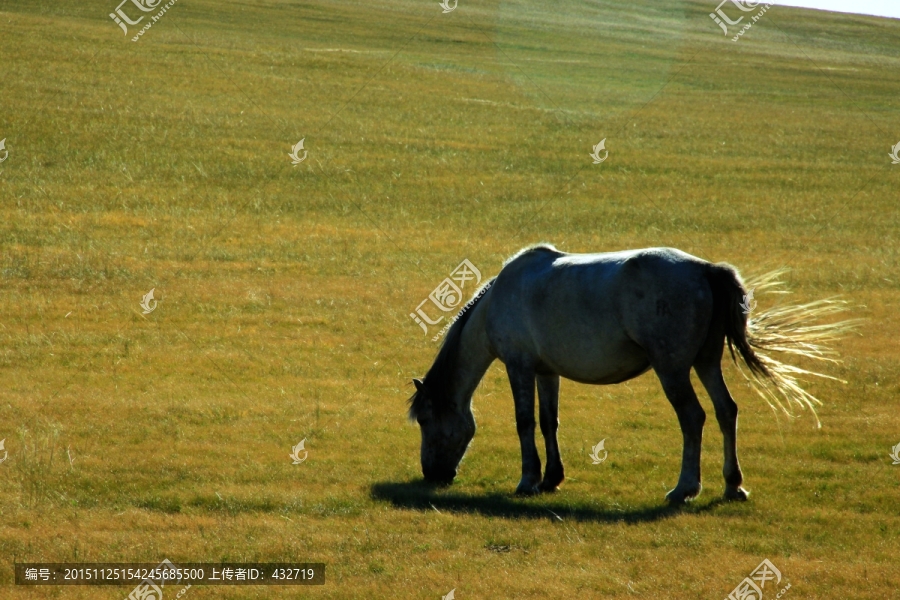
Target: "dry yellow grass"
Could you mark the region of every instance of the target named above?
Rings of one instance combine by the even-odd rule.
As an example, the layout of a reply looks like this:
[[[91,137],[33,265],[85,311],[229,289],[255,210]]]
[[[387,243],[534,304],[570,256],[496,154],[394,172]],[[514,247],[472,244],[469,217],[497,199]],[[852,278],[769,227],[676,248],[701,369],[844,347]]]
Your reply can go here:
[[[445,16],[436,2],[179,2],[137,43],[128,42],[107,15],[116,3],[54,4],[26,0],[0,5],[0,131],[10,155],[0,166],[0,433],[10,457],[0,467],[0,598],[122,598],[128,589],[12,587],[12,561],[323,561],[329,578],[322,588],[193,587],[184,598],[439,598],[455,588],[457,598],[724,598],[764,557],[774,561],[792,586],[786,598],[891,598],[897,594],[898,475],[887,453],[900,439],[898,177],[886,153],[897,141],[900,22],[773,8],[736,45],[720,35],[706,2],[467,3]],[[489,276],[518,248],[542,240],[574,253],[666,245],[757,273],[784,266],[797,303],[840,294],[866,323],[838,347],[846,362],[827,372],[849,382],[811,381],[823,428],[807,413],[792,421],[773,413],[730,366],[725,375],[741,409],[739,446],[750,502],[721,504],[721,439],[705,395],[704,493],[682,512],[663,508],[663,495],[677,479],[681,448],[677,421],[652,374],[615,387],[562,384],[560,443],[569,478],[556,495],[516,500],[519,458],[510,393],[500,364],[491,368],[474,400],[479,429],[454,486],[431,494],[418,486],[418,430],[404,419],[411,378],[425,373],[436,348],[407,315],[465,257]],[[293,168],[286,153],[303,136],[310,158]],[[594,467],[586,453],[604,437],[610,459]],[[611,158],[593,166],[588,152],[604,137]],[[287,454],[304,437],[310,458],[293,466]],[[154,287],[159,308],[143,316],[138,302]]]

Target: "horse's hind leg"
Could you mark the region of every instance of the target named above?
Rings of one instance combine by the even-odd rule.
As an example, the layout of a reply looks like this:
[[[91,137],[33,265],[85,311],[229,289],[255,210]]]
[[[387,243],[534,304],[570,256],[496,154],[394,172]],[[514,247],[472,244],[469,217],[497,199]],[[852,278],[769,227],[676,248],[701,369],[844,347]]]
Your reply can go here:
[[[666,499],[673,504],[680,504],[697,496],[701,490],[700,459],[702,432],[705,421],[705,414],[691,385],[689,369],[669,372],[657,372],[665,393],[677,414],[683,435],[683,453],[681,474],[677,486],[667,494]]]
[[[535,395],[535,371],[521,364],[515,364],[507,362],[507,371],[514,398],[517,431],[520,441],[522,460],[522,477],[516,489],[517,494],[531,495],[539,491],[538,486],[541,480],[541,465],[535,442],[535,417],[534,413]]]
[[[743,478],[737,457],[736,444],[736,437],[738,408],[731,395],[725,383],[721,368],[721,346],[717,356],[701,358],[695,365],[695,370],[713,402],[717,419],[724,438],[724,458],[723,475],[726,483],[725,498],[731,500],[747,500],[748,492],[742,488]]]
[[[540,491],[555,491],[564,479],[564,470],[559,449],[557,437],[558,423],[558,409],[559,375],[537,375],[537,382],[539,405],[540,429],[545,441],[546,455],[546,465],[543,479],[539,486]]]

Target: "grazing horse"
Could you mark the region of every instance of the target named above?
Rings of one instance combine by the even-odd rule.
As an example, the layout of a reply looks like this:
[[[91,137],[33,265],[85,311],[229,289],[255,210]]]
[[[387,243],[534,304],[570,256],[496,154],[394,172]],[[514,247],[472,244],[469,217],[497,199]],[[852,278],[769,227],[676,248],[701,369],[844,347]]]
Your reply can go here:
[[[799,373],[822,375],[779,362],[762,350],[771,349],[832,361],[823,341],[833,341],[851,321],[809,328],[809,319],[841,310],[830,300],[768,311],[748,322],[747,292],[737,271],[728,264],[713,264],[673,248],[657,248],[598,254],[567,254],[545,244],[524,249],[509,259],[497,276],[485,284],[457,317],[424,380],[414,379],[416,391],[410,399],[409,417],[421,426],[421,467],[426,481],[450,484],[477,428],[470,403],[476,387],[495,358],[504,362],[514,398],[516,425],[521,447],[522,476],[515,492],[525,494],[556,490],[565,477],[557,440],[559,377],[587,384],[615,384],[634,378],[652,368],[676,413],[683,433],[682,467],[678,483],[665,497],[675,505],[696,497],[701,490],[700,459],[702,431],[706,417],[690,382],[692,367],[711,398],[724,439],[725,498],[733,500],[747,499],[736,449],[737,407],[722,376],[721,361],[726,340],[735,362],[735,348],[750,371],[750,380],[758,391],[784,408],[774,391],[790,402],[813,409],[818,400],[803,390],[793,376]],[[535,386],[539,402],[539,426],[545,442],[547,464],[543,476],[535,441]],[[763,276],[757,289],[777,285],[776,273]]]

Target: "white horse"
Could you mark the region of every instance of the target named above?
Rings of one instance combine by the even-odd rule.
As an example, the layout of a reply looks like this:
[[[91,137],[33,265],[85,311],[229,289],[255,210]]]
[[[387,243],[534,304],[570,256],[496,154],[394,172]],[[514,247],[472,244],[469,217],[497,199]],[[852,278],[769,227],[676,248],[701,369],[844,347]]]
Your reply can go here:
[[[522,477],[515,492],[523,495],[555,490],[565,478],[557,441],[559,376],[587,384],[615,384],[631,379],[653,368],[676,412],[684,439],[681,474],[677,486],[666,495],[675,504],[694,498],[701,490],[700,463],[701,437],[706,415],[691,385],[690,372],[693,367],[712,400],[724,440],[725,498],[735,500],[747,499],[736,450],[737,408],[722,377],[721,360],[726,339],[735,362],[735,347],[751,373],[751,383],[767,398],[784,408],[777,396],[813,409],[818,400],[803,390],[793,376],[799,373],[826,376],[781,363],[763,351],[772,349],[825,360],[835,360],[825,345],[854,325],[849,321],[811,327],[809,320],[842,310],[831,300],[773,309],[747,322],[747,292],[737,271],[727,264],[712,264],[675,249],[659,248],[600,254],[567,254],[545,244],[524,249],[508,260],[497,277],[486,283],[453,325],[424,380],[415,379],[409,414],[421,426],[421,466],[426,481],[450,484],[476,430],[470,399],[491,362],[498,358],[505,364],[515,403],[516,422],[522,453]],[[539,400],[539,425],[545,441],[547,466],[543,476],[535,441],[535,383]],[[756,290],[778,285],[775,272],[761,278]]]

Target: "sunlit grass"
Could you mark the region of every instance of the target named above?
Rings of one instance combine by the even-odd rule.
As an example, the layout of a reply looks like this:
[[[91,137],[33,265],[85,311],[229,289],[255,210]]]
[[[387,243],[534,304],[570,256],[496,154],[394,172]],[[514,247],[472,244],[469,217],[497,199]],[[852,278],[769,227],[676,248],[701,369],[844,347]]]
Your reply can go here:
[[[765,557],[793,584],[787,598],[887,598],[896,592],[897,475],[887,453],[900,439],[898,172],[886,154],[897,141],[900,25],[895,21],[772,8],[737,45],[720,36],[707,3],[466,3],[445,16],[435,2],[179,3],[137,43],[125,42],[105,3],[50,4],[29,0],[0,5],[0,137],[11,154],[0,166],[0,433],[10,457],[0,467],[0,597],[121,598],[125,588],[14,588],[12,561],[321,561],[328,564],[327,586],[302,590],[303,598],[439,598],[456,587],[456,598],[723,598]],[[812,381],[807,389],[822,401],[820,431],[808,412],[791,421],[773,412],[729,365],[725,376],[741,409],[739,446],[750,502],[722,504],[721,439],[708,398],[702,496],[682,511],[669,510],[662,497],[677,481],[682,439],[674,414],[652,374],[615,387],[562,384],[560,442],[568,479],[556,495],[521,500],[512,496],[521,469],[511,395],[501,364],[493,365],[475,396],[477,434],[453,487],[433,491],[420,483],[417,429],[404,418],[411,378],[426,372],[436,348],[407,315],[465,257],[490,277],[518,248],[540,240],[577,252],[668,245],[757,274],[783,266],[796,303],[842,294],[863,327],[838,346],[844,361],[827,372],[848,382]],[[298,598],[290,588],[197,587],[186,598]],[[287,153],[304,136],[310,157],[294,168]],[[605,137],[611,158],[592,166],[590,148]],[[605,438],[609,460],[592,466],[587,452]],[[305,437],[308,460],[292,466],[290,448]],[[144,316],[138,302],[153,287],[159,307]]]

